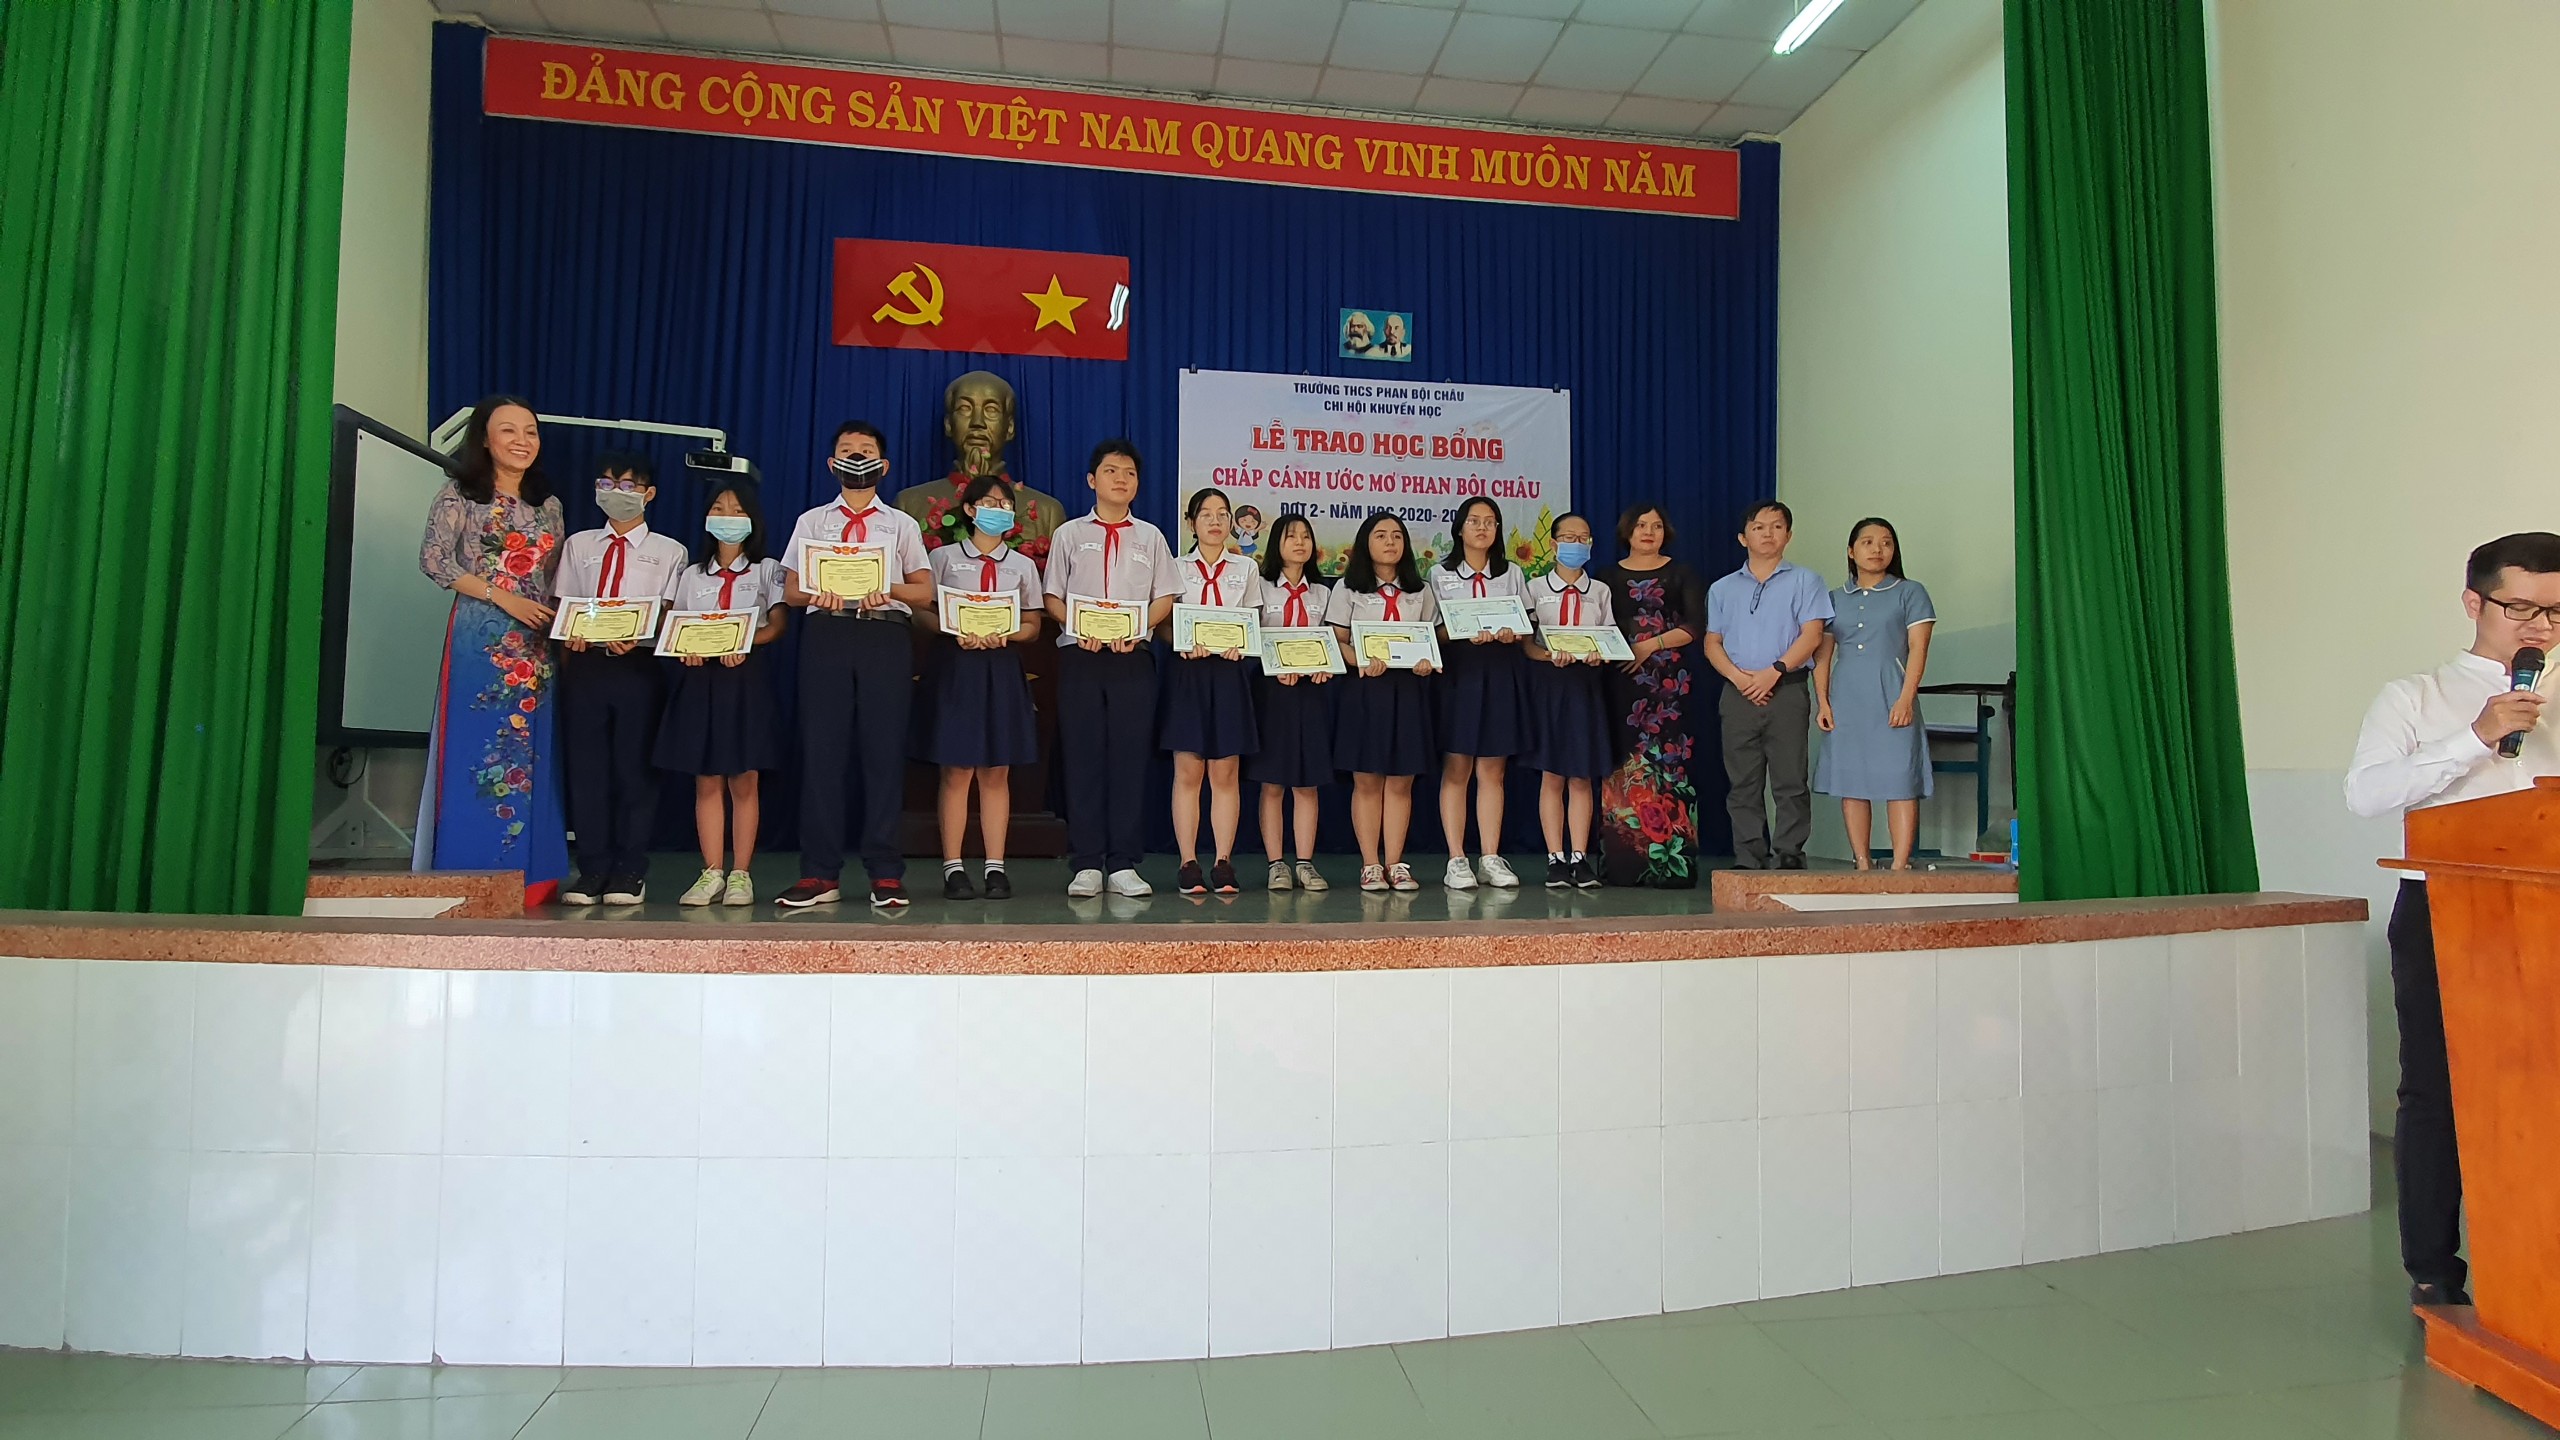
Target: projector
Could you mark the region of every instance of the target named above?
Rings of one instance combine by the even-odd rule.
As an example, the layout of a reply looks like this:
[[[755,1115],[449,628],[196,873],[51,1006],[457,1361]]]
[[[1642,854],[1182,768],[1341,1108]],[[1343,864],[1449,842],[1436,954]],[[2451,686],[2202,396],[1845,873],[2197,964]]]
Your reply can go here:
[[[685,458],[686,469],[702,479],[726,476],[753,476],[755,467],[746,457],[735,455],[723,449],[712,448],[688,451]]]

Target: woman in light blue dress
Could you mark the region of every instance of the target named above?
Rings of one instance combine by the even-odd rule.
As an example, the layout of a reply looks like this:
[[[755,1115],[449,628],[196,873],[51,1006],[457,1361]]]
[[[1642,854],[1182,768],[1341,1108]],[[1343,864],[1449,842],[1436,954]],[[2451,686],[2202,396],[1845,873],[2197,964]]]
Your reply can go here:
[[[1932,774],[1917,702],[1936,614],[1924,586],[1904,577],[1898,536],[1890,522],[1872,516],[1853,525],[1848,548],[1851,583],[1832,592],[1834,610],[1815,662],[1817,724],[1826,736],[1814,781],[1815,790],[1840,798],[1847,833],[1858,870],[1871,869],[1870,837],[1874,802],[1886,803],[1894,870],[1908,870],[1917,835],[1919,801],[1932,793]]]

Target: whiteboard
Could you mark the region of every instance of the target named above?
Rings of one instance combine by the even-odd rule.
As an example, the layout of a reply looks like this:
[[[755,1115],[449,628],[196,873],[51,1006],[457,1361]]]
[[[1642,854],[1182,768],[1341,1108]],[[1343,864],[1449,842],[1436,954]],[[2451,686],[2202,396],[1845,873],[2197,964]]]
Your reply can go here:
[[[414,734],[422,745],[430,727],[452,595],[421,573],[419,553],[429,507],[447,477],[440,465],[360,428],[355,433],[353,478],[343,600],[344,641],[337,659],[342,677],[338,720],[344,730]]]

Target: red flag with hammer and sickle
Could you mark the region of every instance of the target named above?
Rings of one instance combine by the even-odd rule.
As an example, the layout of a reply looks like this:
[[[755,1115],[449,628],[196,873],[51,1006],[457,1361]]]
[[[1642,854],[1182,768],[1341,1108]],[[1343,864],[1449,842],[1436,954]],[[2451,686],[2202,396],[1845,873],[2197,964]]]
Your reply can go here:
[[[1121,256],[862,239],[838,239],[835,254],[833,333],[838,344],[1126,361],[1130,299],[1128,259]]]

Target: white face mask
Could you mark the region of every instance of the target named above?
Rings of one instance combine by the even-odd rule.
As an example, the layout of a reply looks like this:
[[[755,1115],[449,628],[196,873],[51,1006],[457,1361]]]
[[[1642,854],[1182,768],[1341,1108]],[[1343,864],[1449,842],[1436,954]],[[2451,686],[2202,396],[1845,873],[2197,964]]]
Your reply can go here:
[[[599,508],[611,522],[626,522],[637,519],[646,513],[647,499],[641,492],[615,489],[599,486],[596,491],[596,500]]]

